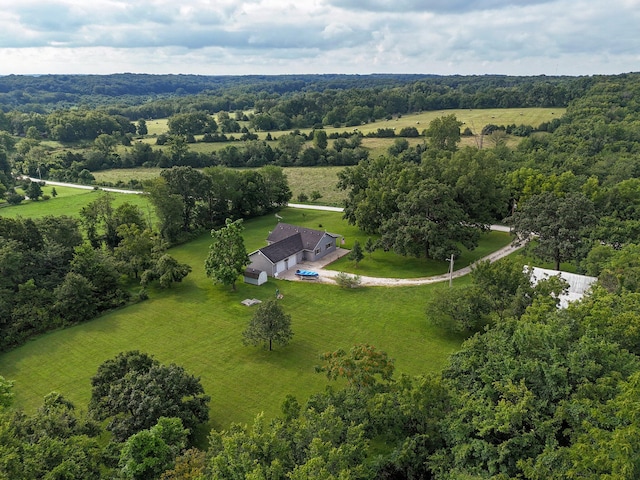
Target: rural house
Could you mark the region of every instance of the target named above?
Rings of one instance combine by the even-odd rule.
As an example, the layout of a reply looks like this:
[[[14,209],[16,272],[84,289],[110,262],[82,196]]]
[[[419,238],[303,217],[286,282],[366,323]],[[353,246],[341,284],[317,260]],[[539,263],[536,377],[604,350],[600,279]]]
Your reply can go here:
[[[315,261],[336,250],[337,246],[337,240],[341,236],[331,233],[297,226],[279,222],[276,227],[269,235],[267,239],[268,245],[254,252],[249,255],[250,263],[249,268],[265,271],[268,276],[276,276],[303,261]]]

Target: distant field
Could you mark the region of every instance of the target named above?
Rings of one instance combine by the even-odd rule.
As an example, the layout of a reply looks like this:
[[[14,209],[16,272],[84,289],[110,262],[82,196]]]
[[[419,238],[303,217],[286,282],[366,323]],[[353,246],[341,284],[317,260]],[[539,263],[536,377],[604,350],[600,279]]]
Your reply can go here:
[[[137,349],[151,354],[163,362],[175,362],[201,378],[206,393],[211,395],[211,427],[226,428],[232,422],[250,422],[255,415],[263,410],[268,418],[276,415],[287,393],[295,394],[301,402],[328,384],[325,377],[314,372],[320,353],[366,342],[388,352],[396,361],[397,372],[413,375],[438,371],[446,364],[448,356],[459,348],[462,339],[430,326],[424,312],[425,300],[447,286],[442,284],[419,287],[343,289],[330,285],[303,282],[271,281],[260,287],[239,283],[236,293],[223,286],[214,286],[205,275],[203,266],[211,236],[204,235],[189,243],[174,249],[170,253],[183,262],[191,264],[194,270],[185,281],[166,291],[151,290],[149,301],[117,310],[80,326],[50,333],[0,356],[0,372],[7,378],[15,380],[16,405],[31,412],[41,404],[43,396],[53,390],[61,392],[81,409],[86,408],[90,393],[90,378],[102,362],[122,351]],[[272,352],[242,345],[241,334],[254,311],[240,304],[244,298],[270,299],[277,288],[284,296],[282,304],[286,312],[292,315],[293,341],[287,348],[278,347]],[[344,234],[349,240],[355,237],[357,230],[343,221],[339,213],[285,209],[281,213],[285,221]],[[276,221],[271,215],[246,222],[245,243],[249,251],[265,245],[265,237]]]
[[[468,127],[476,134],[480,133],[481,129],[488,124],[505,125],[514,124],[518,125],[523,124],[537,127],[542,123],[562,116],[566,110],[562,108],[527,108],[523,109],[459,109],[432,111],[403,115],[402,117],[389,120],[382,120],[357,127],[357,129],[365,134],[383,128],[394,128],[398,131],[405,127],[416,127],[420,133],[427,128],[430,122],[435,119],[447,115],[455,115],[457,119],[463,123],[462,130]],[[332,128],[325,128],[328,134],[336,131],[354,130],[343,128]]]
[[[299,194],[304,193],[308,196],[314,191],[321,193],[322,197],[315,203],[325,205],[342,206],[346,195],[344,191],[338,190],[336,186],[338,181],[337,173],[345,167],[288,167],[283,169],[287,176],[293,196],[292,201],[296,201]],[[127,182],[132,179],[141,181],[159,176],[162,169],[158,168],[137,168],[135,169],[118,169],[93,172],[98,183],[106,182],[114,184],[119,181]]]
[[[455,115],[457,119],[463,123],[461,129],[470,128],[474,134],[478,135],[484,126],[490,124],[502,125],[519,124],[531,125],[536,128],[542,123],[561,117],[565,113],[565,108],[516,108],[512,109],[458,109],[433,111],[408,114],[388,120],[381,120],[356,127],[325,127],[326,134],[347,132],[351,132],[357,129],[364,134],[375,131],[381,128],[392,128],[398,131],[406,127],[416,127],[420,133],[427,128],[431,121],[445,115]],[[167,132],[167,119],[148,120],[149,136],[142,141],[155,145],[155,139],[152,135],[159,135]],[[191,150],[201,153],[216,151],[232,143],[198,143],[189,145]],[[394,139],[370,139],[377,140],[375,145],[364,144],[368,148],[372,148],[375,156],[384,153]],[[269,132],[274,139],[293,130],[285,131],[258,132],[259,139],[264,139]],[[466,137],[462,139],[462,145],[476,145],[476,139],[472,137]],[[312,129],[301,129],[302,132],[309,133]],[[521,140],[516,137],[515,142]],[[247,122],[240,123],[248,125]]]
[[[432,111],[408,114],[388,120],[381,120],[356,127],[325,127],[324,129],[328,134],[352,131],[356,128],[365,134],[381,128],[395,128],[399,130],[405,127],[415,127],[421,132],[426,129],[432,120],[447,115],[455,115],[457,119],[463,123],[462,130],[468,126],[476,135],[486,124],[507,125],[514,124],[518,125],[523,124],[537,127],[542,123],[562,116],[566,109],[562,108],[511,108],[507,109],[456,109]],[[149,135],[167,133],[167,119],[148,120],[147,124]],[[281,132],[271,132],[271,136],[278,136],[289,131]],[[267,136],[267,132],[257,132],[261,139]],[[300,129],[308,133],[312,129]]]

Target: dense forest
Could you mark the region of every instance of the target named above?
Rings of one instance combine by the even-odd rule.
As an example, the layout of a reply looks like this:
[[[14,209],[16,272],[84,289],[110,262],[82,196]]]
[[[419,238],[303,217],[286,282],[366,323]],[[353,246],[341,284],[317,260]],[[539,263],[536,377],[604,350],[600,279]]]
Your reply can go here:
[[[38,142],[75,118],[105,121],[115,130],[88,129],[86,139],[126,138],[144,126],[142,108],[165,105],[174,147],[161,177],[146,186],[160,219],[158,232],[148,231],[144,216],[131,206],[113,208],[108,197],[83,210],[80,222],[67,218],[0,220],[2,348],[9,348],[42,331],[86,320],[78,311],[95,313],[129,301],[118,278],[127,277],[131,286],[154,280],[168,286],[189,274],[189,267],[166,258],[166,247],[225,221],[270,213],[289,200],[290,192],[282,171],[284,151],[293,165],[306,154],[329,159],[329,150],[360,149],[358,134],[332,139],[317,133],[322,125],[349,125],[351,114],[360,122],[437,106],[566,106],[566,114],[543,128],[537,126],[511,147],[504,126],[487,126],[484,147],[460,147],[461,125],[453,115],[444,115],[419,132],[421,143],[412,146],[398,138],[387,154],[374,158],[364,155],[342,171],[336,181],[347,194],[344,217],[377,240],[375,247],[405,255],[445,260],[463,245],[472,248],[491,222],[506,221],[533,259],[598,277],[598,284],[585,299],[559,310],[557,296],[567,286],[555,277],[533,286],[520,257],[475,266],[467,285],[447,290],[426,305],[426,320],[469,337],[440,374],[412,378],[394,373],[394,361],[371,344],[325,353],[317,371],[336,383],[308,399],[283,398],[281,415],[269,421],[257,414],[254,423],[211,432],[206,450],[191,445],[193,428],[206,420],[207,397],[196,379],[178,365],[164,365],[142,352],[125,352],[103,364],[93,378],[90,404],[76,407],[59,394],[49,395],[36,413],[28,415],[11,407],[12,382],[0,376],[0,478],[327,479],[527,479],[640,478],[640,430],[637,423],[640,365],[640,74],[585,78],[557,78],[372,76],[266,77],[241,77],[229,89],[206,77],[166,77],[151,77],[155,84],[144,101],[134,88],[136,76],[114,76],[113,104],[105,90],[93,92],[99,77],[10,77],[1,78],[5,111],[0,117],[0,177],[7,200],[17,194],[15,172],[35,173],[49,163],[37,160]],[[261,116],[318,126],[312,138],[289,132],[261,170],[230,170],[218,161],[189,166],[189,135],[224,134],[210,114],[253,108],[251,132],[281,128],[256,124]],[[67,151],[70,161],[55,168],[73,170],[73,159],[89,172],[83,155]],[[237,96],[248,103],[218,109],[217,100]],[[32,83],[27,98],[13,93],[22,80]],[[30,111],[31,100],[44,99],[47,84],[53,99]],[[96,93],[92,108],[68,110]],[[37,181],[23,186],[37,200]],[[264,145],[253,138],[240,148]],[[102,158],[117,158],[105,145]],[[165,156],[148,146],[147,155]]]
[[[272,101],[284,98],[302,98],[328,92],[319,108],[332,108],[336,105],[327,102],[335,93],[346,92],[352,97],[372,98],[380,91],[390,91],[395,94],[391,100],[399,103],[404,108],[391,113],[404,113],[409,108],[472,108],[543,106],[563,106],[581,94],[595,79],[587,77],[512,77],[496,75],[472,76],[405,75],[397,74],[362,75],[293,75],[267,76],[214,76],[120,74],[116,75],[78,75],[8,76],[0,77],[0,107],[5,111],[17,110],[25,113],[36,112],[40,113],[80,106],[91,108],[107,105],[113,112],[125,115],[129,111],[131,119],[165,117],[180,111],[194,109],[201,101],[199,110],[212,109],[211,114],[221,110],[232,111],[258,107],[258,101]]]

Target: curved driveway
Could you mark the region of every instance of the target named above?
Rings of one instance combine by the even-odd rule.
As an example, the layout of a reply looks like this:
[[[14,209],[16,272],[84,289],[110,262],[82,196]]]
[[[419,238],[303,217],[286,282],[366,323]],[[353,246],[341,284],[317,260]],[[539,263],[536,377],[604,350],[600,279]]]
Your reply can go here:
[[[323,268],[339,258],[349,253],[349,250],[338,248],[336,254],[332,254],[317,262],[303,262],[295,267],[279,275],[279,278],[289,280],[297,280],[310,282],[335,283],[335,276],[341,272]],[[474,264],[454,271],[452,275],[448,273],[429,277],[404,279],[400,278],[387,278],[364,276],[360,276],[362,286],[408,286],[421,285],[447,281],[451,278],[455,279],[470,273]],[[487,260],[493,262],[510,254],[523,247],[524,245],[517,246],[510,244],[476,261],[475,263]],[[317,280],[310,280],[298,279],[295,275],[295,270],[302,265],[306,269],[318,272],[320,276]],[[339,207],[320,206],[289,203],[288,207],[340,212],[344,210]],[[506,232],[510,232],[510,227],[502,225],[491,225],[491,230]]]

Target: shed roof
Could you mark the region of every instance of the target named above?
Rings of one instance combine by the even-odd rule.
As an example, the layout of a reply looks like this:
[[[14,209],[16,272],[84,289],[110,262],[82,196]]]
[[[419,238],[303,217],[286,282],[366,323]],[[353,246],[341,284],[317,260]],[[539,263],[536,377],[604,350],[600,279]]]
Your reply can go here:
[[[274,264],[303,250],[303,242],[301,233],[294,233],[294,234],[260,249],[261,253]]]
[[[259,279],[260,274],[264,271],[257,269],[250,267],[249,267],[245,269],[244,276],[248,278],[257,279]]]

